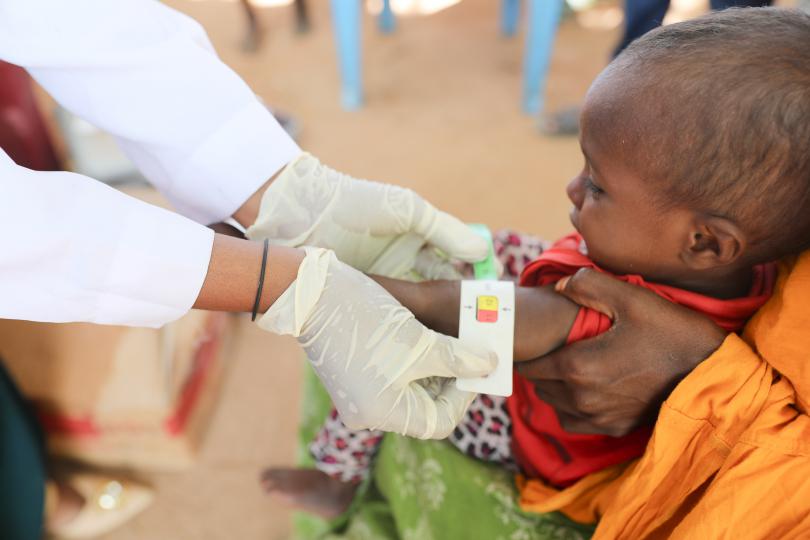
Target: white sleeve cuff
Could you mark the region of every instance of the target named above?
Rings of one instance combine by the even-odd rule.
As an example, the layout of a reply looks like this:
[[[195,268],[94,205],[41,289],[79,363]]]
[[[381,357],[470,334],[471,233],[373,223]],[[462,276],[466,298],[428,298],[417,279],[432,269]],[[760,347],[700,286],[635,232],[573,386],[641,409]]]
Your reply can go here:
[[[196,301],[208,271],[214,236],[213,231],[185,217],[135,199],[89,178],[67,172],[37,172],[17,166],[0,149],[0,228],[7,233],[0,251],[0,318],[53,322],[81,322],[156,327],[183,316]]]
[[[142,204],[130,212],[120,232],[120,248],[113,258],[104,292],[96,307],[95,322],[111,324],[157,327],[181,317],[191,309],[199,294],[208,271],[214,237],[214,231],[191,220],[158,207]]]

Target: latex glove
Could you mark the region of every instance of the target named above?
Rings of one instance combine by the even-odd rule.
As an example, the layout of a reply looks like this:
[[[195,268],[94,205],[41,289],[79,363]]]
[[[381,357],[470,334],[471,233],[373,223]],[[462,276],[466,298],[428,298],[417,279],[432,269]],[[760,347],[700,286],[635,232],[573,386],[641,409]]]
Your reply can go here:
[[[324,247],[333,250],[340,260],[362,271],[394,277],[404,277],[413,269],[417,255],[426,244],[436,247],[449,257],[471,262],[483,259],[487,251],[487,244],[459,220],[438,210],[411,190],[396,186],[356,179],[326,167],[310,154],[303,154],[285,168],[263,195],[257,220],[247,231],[248,237],[254,239],[269,238],[274,244],[298,247],[306,245]]]
[[[472,279],[474,275],[473,266],[470,264],[450,259],[431,246],[425,246],[418,254],[414,264],[412,276],[401,276],[411,278],[415,281],[419,281],[423,279],[432,280],[451,280]],[[494,257],[494,262],[499,279],[503,279],[504,275],[504,265],[498,257]]]
[[[446,438],[461,419],[475,394],[456,389],[454,378],[482,376],[491,372],[498,361],[493,352],[474,353],[454,338],[439,334],[425,327],[391,295],[370,278],[338,260],[332,251],[306,247],[306,254],[294,282],[258,321],[259,327],[274,333],[292,335],[298,339],[346,425],[354,429],[381,429],[420,438]]]

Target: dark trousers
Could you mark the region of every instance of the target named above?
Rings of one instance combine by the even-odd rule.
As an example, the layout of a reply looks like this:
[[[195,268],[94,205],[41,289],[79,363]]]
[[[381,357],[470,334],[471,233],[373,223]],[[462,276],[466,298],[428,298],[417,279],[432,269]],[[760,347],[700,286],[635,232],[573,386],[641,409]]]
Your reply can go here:
[[[7,540],[39,540],[43,533],[44,509],[44,497],[46,476],[44,446],[42,432],[28,404],[21,395],[4,367],[0,362],[0,538]]]
[[[633,41],[647,32],[660,26],[670,6],[670,0],[625,0],[625,19],[624,32],[621,40],[614,52],[614,57],[618,54]],[[732,7],[762,7],[771,5],[771,0],[710,0],[711,10],[720,10]]]

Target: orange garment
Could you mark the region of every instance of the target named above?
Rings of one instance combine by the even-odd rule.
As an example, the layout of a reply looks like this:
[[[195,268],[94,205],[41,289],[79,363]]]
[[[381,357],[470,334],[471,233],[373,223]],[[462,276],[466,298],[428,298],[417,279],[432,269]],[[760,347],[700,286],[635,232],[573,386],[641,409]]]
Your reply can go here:
[[[523,509],[542,512],[561,510],[579,522],[600,519],[594,538],[766,538],[771,539],[810,538],[810,419],[807,408],[810,392],[810,252],[780,262],[780,274],[773,297],[752,319],[741,338],[732,333],[715,353],[695,369],[675,389],[662,406],[646,451],[638,461],[591,474],[565,490],[556,491],[534,480],[518,479]]]

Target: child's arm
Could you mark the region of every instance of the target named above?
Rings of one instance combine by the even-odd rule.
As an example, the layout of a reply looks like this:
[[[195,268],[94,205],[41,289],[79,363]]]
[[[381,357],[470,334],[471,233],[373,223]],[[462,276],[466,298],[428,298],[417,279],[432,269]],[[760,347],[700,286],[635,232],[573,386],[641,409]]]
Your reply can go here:
[[[515,361],[530,360],[548,353],[564,344],[579,310],[579,306],[553,290],[553,285],[544,287],[516,287],[514,355]],[[439,280],[414,283],[377,276],[372,276],[419,319],[425,325],[439,332],[453,336],[458,336],[459,305],[460,299],[460,282]]]

